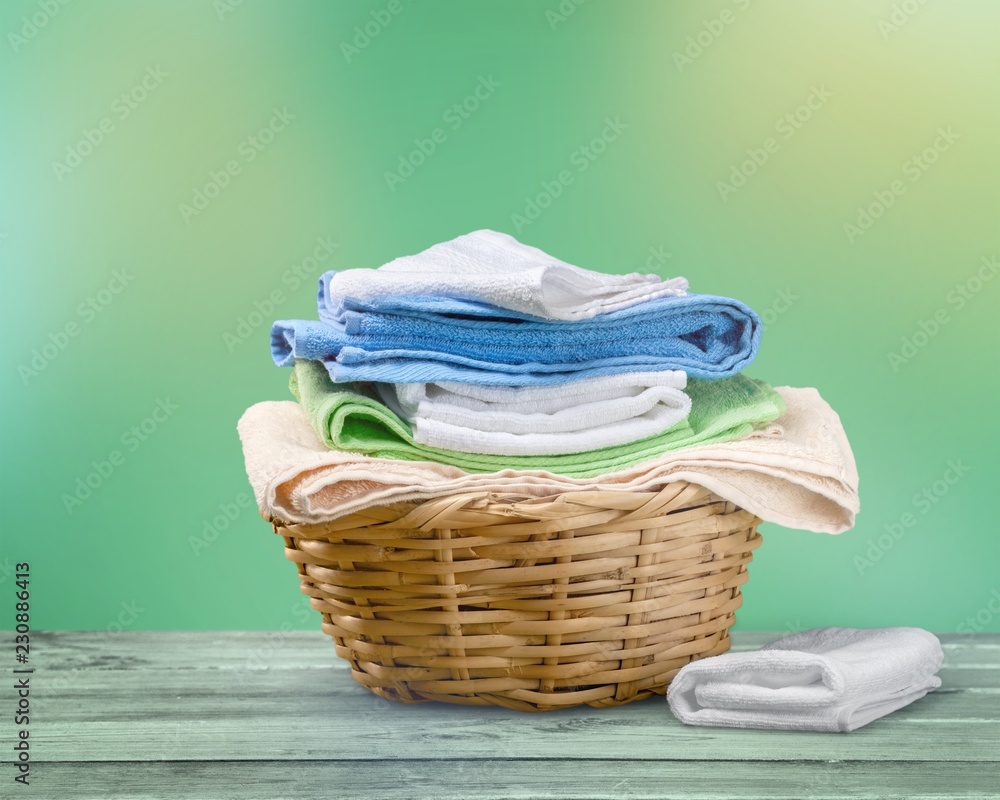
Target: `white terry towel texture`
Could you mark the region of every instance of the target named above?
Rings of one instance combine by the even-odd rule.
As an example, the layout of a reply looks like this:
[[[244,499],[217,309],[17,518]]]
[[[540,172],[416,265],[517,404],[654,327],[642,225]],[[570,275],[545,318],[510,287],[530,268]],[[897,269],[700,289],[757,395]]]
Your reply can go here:
[[[814,389],[776,388],[786,403],[786,413],[766,429],[739,440],[672,451],[622,471],[594,478],[572,479],[541,470],[471,474],[453,466],[430,462],[407,462],[330,450],[316,436],[299,404],[289,401],[265,401],[249,407],[238,423],[247,473],[262,515],[295,523],[325,522],[377,505],[424,500],[461,492],[507,492],[542,498],[572,491],[656,491],[673,481],[683,480],[698,484],[766,520],[789,527],[836,535],[852,527],[859,508],[858,477],[854,458],[838,416]]]
[[[451,382],[377,385],[384,401],[411,424],[415,440],[430,446],[467,452],[507,455],[534,455],[576,453],[637,441],[665,431],[688,416],[692,402],[684,392],[687,377],[683,371],[637,372],[597,377],[559,385],[513,387],[480,385]]]
[[[681,669],[671,683],[666,697],[673,714],[685,724],[706,726],[841,732],[853,731],[918,699],[942,685],[936,674],[943,662],[943,653],[939,640],[929,632],[917,628],[901,627],[869,630],[831,627],[800,632],[780,639],[755,652],[725,654],[692,662]]]
[[[665,280],[654,274],[613,275],[585,269],[562,261],[505,234],[489,230],[479,230],[433,246],[417,254],[398,258],[377,269],[353,269],[337,271],[329,285],[330,303],[335,308],[344,297],[366,300],[395,295],[441,296],[482,302],[548,319],[569,320],[585,319],[659,297],[684,295],[688,288],[687,280],[680,277]]]

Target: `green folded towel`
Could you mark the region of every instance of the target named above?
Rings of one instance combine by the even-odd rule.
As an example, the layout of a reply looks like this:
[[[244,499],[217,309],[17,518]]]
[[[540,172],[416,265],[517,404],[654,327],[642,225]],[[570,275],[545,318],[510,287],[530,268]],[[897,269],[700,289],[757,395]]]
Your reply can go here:
[[[303,408],[313,428],[331,449],[378,457],[414,461],[432,461],[452,465],[471,473],[488,473],[506,469],[543,470],[568,477],[585,478],[621,470],[669,451],[692,446],[723,442],[743,437],[784,413],[784,401],[767,383],[741,375],[712,380],[689,379],[686,390],[693,403],[688,418],[659,434],[629,443],[573,454],[533,456],[503,456],[468,453],[431,447],[415,442],[409,425],[380,401],[372,386],[360,383],[333,383],[323,363],[297,359],[289,387]]]

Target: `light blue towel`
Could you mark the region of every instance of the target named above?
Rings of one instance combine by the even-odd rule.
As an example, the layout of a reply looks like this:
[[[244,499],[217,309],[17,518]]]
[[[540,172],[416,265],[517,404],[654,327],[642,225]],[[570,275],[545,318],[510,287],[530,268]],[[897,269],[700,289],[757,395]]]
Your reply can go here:
[[[276,321],[272,328],[272,355],[278,366],[291,366],[297,358],[322,361],[335,382],[357,381],[410,382],[451,381],[501,385],[551,384],[628,371],[680,370],[695,378],[729,377],[745,368],[757,354],[761,331],[760,318],[742,302],[728,298],[697,294],[659,298],[617,311],[578,321],[549,321],[481,303],[440,297],[389,297],[367,302],[346,298],[334,309],[326,302],[328,274],[321,279],[319,295],[319,322],[299,320]]]

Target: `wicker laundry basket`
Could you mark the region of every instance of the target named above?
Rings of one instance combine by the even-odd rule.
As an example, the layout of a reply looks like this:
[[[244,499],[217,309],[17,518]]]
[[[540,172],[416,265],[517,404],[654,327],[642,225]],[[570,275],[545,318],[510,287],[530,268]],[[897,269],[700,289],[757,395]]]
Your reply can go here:
[[[758,518],[694,484],[676,482],[657,492],[571,492],[542,499],[488,492],[452,495],[423,502],[368,509],[324,524],[295,524],[269,520],[286,542],[286,557],[297,563],[302,589],[323,617],[322,629],[333,638],[339,655],[350,662],[354,679],[380,696],[407,703],[437,701],[538,711],[580,705],[613,706],[665,692],[670,679],[689,661],[728,651],[730,628],[753,551],[761,542]]]

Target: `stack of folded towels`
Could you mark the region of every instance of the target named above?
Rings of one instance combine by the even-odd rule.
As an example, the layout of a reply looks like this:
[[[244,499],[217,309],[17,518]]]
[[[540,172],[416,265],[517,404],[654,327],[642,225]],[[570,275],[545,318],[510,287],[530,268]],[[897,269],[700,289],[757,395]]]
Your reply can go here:
[[[615,276],[590,272],[554,259],[503,234],[482,230],[373,270],[330,272],[321,277],[317,321],[278,321],[272,328],[272,353],[276,364],[295,367],[293,390],[321,437],[331,448],[386,458],[436,461],[476,473],[511,469],[542,469],[568,476],[591,477],[623,468],[675,449],[739,438],[779,416],[784,409],[780,396],[770,386],[738,374],[756,355],[762,324],[755,313],[736,299],[688,293],[686,280],[637,275]]]
[[[650,490],[676,479],[698,483],[769,521],[836,534],[851,527],[857,508],[857,472],[838,418],[813,389],[775,388],[741,373],[757,355],[762,328],[759,316],[737,299],[688,292],[687,280],[646,274],[611,275],[575,267],[501,233],[482,229],[375,268],[328,272],[320,278],[317,319],[276,321],[270,333],[274,363],[292,367],[291,390],[299,403],[257,403],[239,421],[248,471],[262,511],[290,522],[317,522],[376,505],[483,488],[542,496],[575,489]]]

